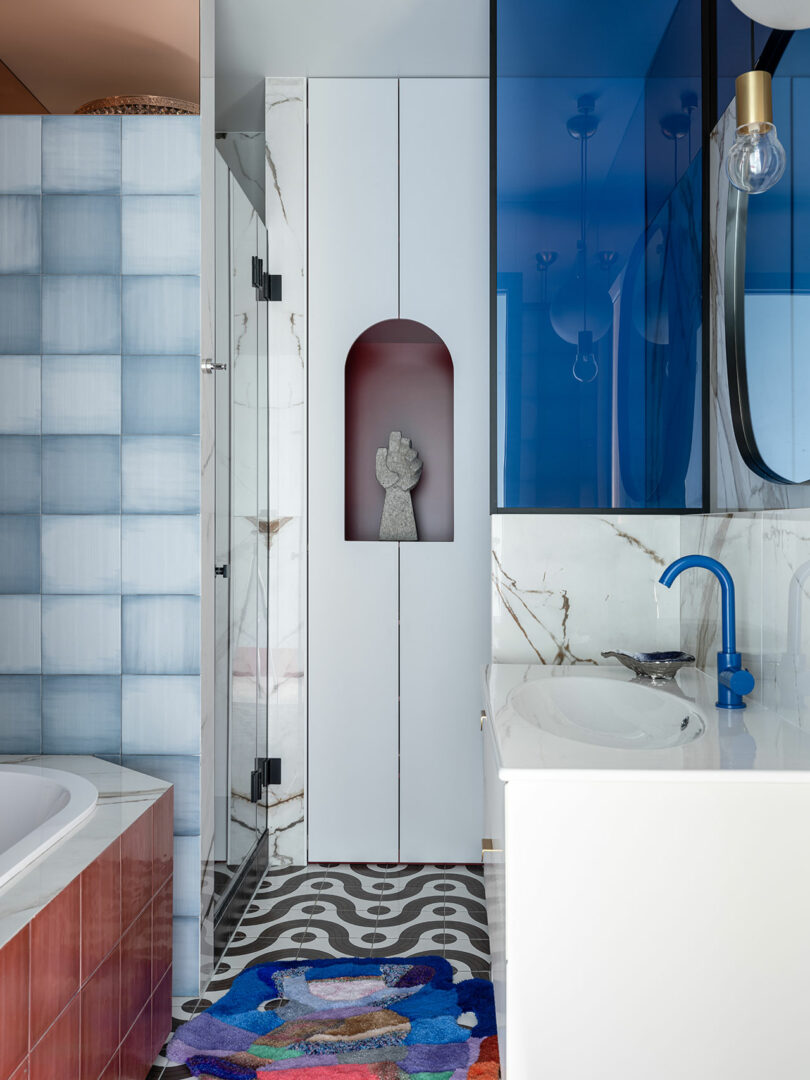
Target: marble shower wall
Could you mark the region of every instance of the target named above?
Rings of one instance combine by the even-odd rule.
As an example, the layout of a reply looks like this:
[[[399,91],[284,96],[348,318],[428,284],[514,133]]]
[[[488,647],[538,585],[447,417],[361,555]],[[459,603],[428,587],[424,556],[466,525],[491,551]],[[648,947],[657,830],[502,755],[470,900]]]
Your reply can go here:
[[[711,317],[709,330],[711,343],[710,396],[711,452],[709,465],[711,472],[711,509],[718,511],[745,511],[805,507],[810,506],[810,485],[780,485],[764,480],[748,469],[737,448],[731,418],[726,360],[724,305],[725,242],[728,195],[728,183],[723,166],[724,154],[733,141],[736,127],[736,105],[733,100],[712,133],[710,145],[710,272]]]
[[[678,584],[670,590],[656,584],[661,572],[680,552],[680,519],[673,515],[619,515],[511,514],[492,517],[492,659],[501,663],[586,664],[606,663],[600,656],[602,650],[652,651],[680,648]]]
[[[735,579],[737,608],[737,647],[758,681],[752,696],[793,722],[810,728],[810,614],[806,610],[810,593],[810,510],[800,509],[683,518],[681,522],[681,549],[684,554],[696,552],[716,557],[727,566]],[[694,570],[681,577],[681,621],[684,646],[695,653],[699,667],[712,672],[715,667],[715,653],[720,649],[720,587],[711,575]]]
[[[306,425],[307,81],[303,78],[267,78],[266,82],[265,217],[269,235],[268,272],[282,274],[283,301],[268,304],[270,433],[269,582],[269,710],[268,755],[282,758],[282,786],[269,789],[268,823],[271,865],[305,865],[307,858],[304,793],[307,727],[305,670],[306,654]]]
[[[265,222],[265,132],[216,132],[216,146],[261,219]]]

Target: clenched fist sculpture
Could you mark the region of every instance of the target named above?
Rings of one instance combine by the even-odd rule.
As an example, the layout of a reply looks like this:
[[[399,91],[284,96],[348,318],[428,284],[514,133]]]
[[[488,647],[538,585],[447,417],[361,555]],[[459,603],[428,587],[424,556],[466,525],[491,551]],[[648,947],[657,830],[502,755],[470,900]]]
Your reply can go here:
[[[409,438],[403,437],[401,432],[395,431],[390,434],[388,448],[379,448],[376,453],[376,474],[378,481],[386,491],[379,534],[379,540],[394,541],[417,541],[418,537],[410,493],[420,479],[423,464]]]

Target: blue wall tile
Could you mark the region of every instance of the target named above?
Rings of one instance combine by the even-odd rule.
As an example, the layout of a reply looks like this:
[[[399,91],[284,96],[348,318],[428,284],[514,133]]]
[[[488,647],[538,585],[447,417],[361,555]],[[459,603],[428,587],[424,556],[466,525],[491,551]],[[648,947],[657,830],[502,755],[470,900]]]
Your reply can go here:
[[[200,749],[200,678],[196,676],[148,676],[124,675],[122,681],[122,753],[127,754],[172,754],[199,755]]]
[[[37,754],[41,752],[41,680],[39,675],[31,676],[0,676],[0,746],[4,754]]]
[[[121,759],[124,766],[171,783],[175,786],[174,795],[174,835],[179,836],[200,835],[200,809],[199,805],[200,783],[200,758],[195,756],[153,755],[130,755],[124,754]]]
[[[42,673],[63,675],[74,674],[119,674],[121,669],[121,601],[119,596],[42,596]]]
[[[0,593],[15,594],[40,593],[40,519],[38,514],[20,515],[0,514]]]
[[[201,844],[199,836],[179,836],[174,838],[174,851],[173,912],[175,916],[186,917],[199,916],[201,904],[200,876],[201,868]]]
[[[129,594],[200,594],[200,520],[198,515],[125,515],[122,519],[122,592]]]
[[[42,592],[52,594],[119,594],[121,590],[121,518],[117,516],[86,515],[42,516]]]
[[[0,193],[39,194],[41,185],[41,116],[32,116],[0,115]]]
[[[124,596],[122,602],[122,623],[123,673],[131,674],[200,674],[200,604],[198,598],[183,596]]]
[[[36,274],[40,272],[40,197],[36,195],[0,195],[0,236],[3,240],[0,244],[0,274]]]
[[[198,915],[193,917],[177,917],[173,918],[172,967],[172,995],[185,997],[197,996],[199,992],[200,966],[200,923]]]
[[[122,360],[122,430],[124,434],[198,434],[200,425],[200,362],[198,356],[125,356]]]
[[[129,276],[122,279],[122,352],[133,355],[199,354],[200,300],[199,281],[198,277],[146,276]]]
[[[42,353],[120,354],[121,328],[120,278],[116,276],[57,276],[43,277],[42,310]]]
[[[122,441],[122,508],[125,513],[194,513],[200,510],[200,442],[197,436],[123,436]]]
[[[122,270],[123,274],[172,275],[198,275],[200,271],[200,205],[198,196],[161,196],[127,196],[122,199]]]
[[[96,514],[115,513],[120,510],[120,438],[113,436],[45,436],[42,440],[42,511],[47,514],[92,513]]]
[[[125,117],[122,121],[122,190],[124,194],[198,194],[200,189],[200,117],[156,117]]]
[[[114,116],[47,116],[42,118],[42,193],[97,193],[114,194],[120,191],[121,169],[121,119]]]
[[[120,754],[121,730],[121,676],[72,676],[44,676],[42,682],[42,752],[46,754]]]
[[[0,354],[39,354],[41,350],[41,285],[39,276],[8,275],[0,277]]]
[[[39,435],[41,428],[40,419],[41,397],[40,374],[40,356],[0,356],[0,434],[8,434]]]
[[[32,595],[0,596],[0,674],[38,674],[41,669],[41,597]]]
[[[0,436],[0,513],[40,513],[41,442],[37,436]]]
[[[68,195],[64,196],[44,196],[42,200],[42,266],[44,274],[119,274],[121,269],[121,199],[115,196]]]
[[[119,356],[47,355],[42,358],[42,434],[116,434],[120,432],[121,361]]]

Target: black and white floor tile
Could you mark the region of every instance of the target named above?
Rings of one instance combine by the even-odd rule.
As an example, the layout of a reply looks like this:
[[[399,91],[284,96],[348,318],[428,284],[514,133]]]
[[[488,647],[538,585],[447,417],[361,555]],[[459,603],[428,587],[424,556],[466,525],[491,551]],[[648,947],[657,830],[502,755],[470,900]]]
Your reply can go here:
[[[489,977],[489,949],[483,877],[481,866],[373,864],[314,864],[304,867],[267,871],[215,972],[204,997],[173,1000],[173,1029],[224,995],[239,972],[257,963],[348,956],[392,956],[443,955],[453,966],[456,978]],[[147,1080],[181,1080],[191,1074],[182,1066],[173,1065],[160,1055]]]

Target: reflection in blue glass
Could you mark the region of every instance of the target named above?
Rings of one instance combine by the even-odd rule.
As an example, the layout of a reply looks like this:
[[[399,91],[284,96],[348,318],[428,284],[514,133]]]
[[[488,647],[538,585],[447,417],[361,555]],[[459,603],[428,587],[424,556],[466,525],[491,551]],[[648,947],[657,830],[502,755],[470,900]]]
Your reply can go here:
[[[496,457],[498,505],[505,508],[680,509],[702,505],[700,316],[701,302],[700,3],[696,0],[661,0],[640,6],[622,0],[607,13],[598,0],[575,0],[574,10],[498,0],[497,143]]]

